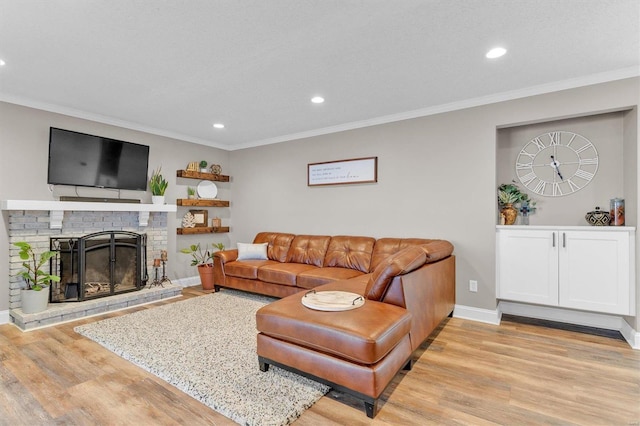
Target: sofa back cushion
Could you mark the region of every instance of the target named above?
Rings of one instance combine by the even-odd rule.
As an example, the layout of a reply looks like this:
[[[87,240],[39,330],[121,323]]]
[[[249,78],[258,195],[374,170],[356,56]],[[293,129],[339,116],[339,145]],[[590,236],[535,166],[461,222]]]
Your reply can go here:
[[[258,244],[261,243],[268,243],[267,252],[267,256],[269,260],[274,260],[279,262],[283,262],[287,261],[287,255],[295,235],[286,233],[264,232],[259,232],[254,239],[254,243]]]
[[[287,258],[287,262],[307,264],[322,267],[324,259],[331,237],[329,236],[305,235],[298,235],[292,241]]]
[[[388,257],[378,265],[372,273],[365,289],[365,298],[378,301],[383,299],[389,285],[394,277],[408,273],[424,265],[427,260],[427,254],[422,246],[412,245]]]
[[[381,238],[376,241],[371,258],[371,262],[369,272],[373,272],[378,266],[382,262],[392,255],[410,246],[421,245],[434,241],[430,239],[412,238]]]
[[[341,267],[356,270],[367,273],[369,270],[375,239],[370,237],[354,236],[336,236],[332,237],[324,259],[323,267]]]

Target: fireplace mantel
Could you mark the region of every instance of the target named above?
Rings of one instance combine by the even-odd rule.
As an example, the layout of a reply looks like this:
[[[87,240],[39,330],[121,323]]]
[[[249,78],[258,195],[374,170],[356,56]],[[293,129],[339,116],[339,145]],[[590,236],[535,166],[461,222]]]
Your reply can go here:
[[[32,200],[2,200],[1,205],[2,210],[17,210],[50,211],[50,229],[61,229],[64,211],[116,211],[139,212],[139,226],[147,226],[150,212],[177,212],[177,205],[172,205],[127,203],[91,202]]]

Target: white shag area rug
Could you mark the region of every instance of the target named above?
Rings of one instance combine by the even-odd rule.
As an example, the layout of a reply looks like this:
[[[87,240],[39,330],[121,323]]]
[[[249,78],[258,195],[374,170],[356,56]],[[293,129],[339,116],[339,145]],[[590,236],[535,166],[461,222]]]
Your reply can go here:
[[[219,292],[75,327],[75,331],[157,376],[210,407],[240,424],[249,425],[286,425],[294,421],[329,390],[327,386],[273,366],[266,372],[260,372],[256,350],[255,312],[262,306],[275,299],[231,290],[224,289]]]

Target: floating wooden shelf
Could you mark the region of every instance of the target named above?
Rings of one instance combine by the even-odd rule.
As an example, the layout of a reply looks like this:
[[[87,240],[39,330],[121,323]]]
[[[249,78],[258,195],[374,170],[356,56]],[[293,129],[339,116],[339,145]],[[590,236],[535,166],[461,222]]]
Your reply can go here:
[[[214,199],[177,199],[177,206],[184,206],[207,207],[229,207],[229,201],[220,200]]]
[[[177,170],[177,177],[194,179],[198,179],[214,181],[223,182],[229,182],[230,177],[227,175],[218,175],[210,173],[201,172],[184,170]]]
[[[229,232],[229,227],[221,227],[217,228],[209,227],[196,227],[192,228],[177,228],[177,234],[180,235],[196,234],[213,233],[225,233]]]

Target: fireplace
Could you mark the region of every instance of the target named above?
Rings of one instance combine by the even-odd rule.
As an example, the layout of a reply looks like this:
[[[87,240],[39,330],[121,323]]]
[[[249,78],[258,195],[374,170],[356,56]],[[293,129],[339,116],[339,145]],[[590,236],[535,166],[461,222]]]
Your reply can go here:
[[[146,235],[127,231],[103,231],[76,238],[50,237],[50,249],[58,251],[58,255],[52,259],[52,273],[59,275],[62,279],[57,283],[53,283],[50,295],[50,302],[77,302],[123,293],[140,290],[146,285],[148,278],[146,264]]]

